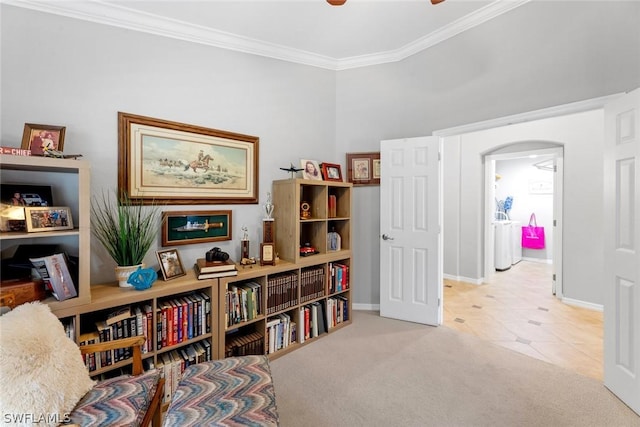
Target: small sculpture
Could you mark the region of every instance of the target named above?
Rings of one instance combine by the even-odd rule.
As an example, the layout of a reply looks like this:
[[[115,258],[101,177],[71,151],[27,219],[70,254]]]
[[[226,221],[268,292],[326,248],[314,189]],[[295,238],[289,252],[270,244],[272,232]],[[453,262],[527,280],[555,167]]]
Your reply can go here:
[[[157,280],[158,276],[156,271],[150,268],[142,269],[140,266],[137,270],[131,273],[127,281],[132,286],[137,290],[144,290],[150,288],[155,281]]]
[[[279,168],[282,170],[290,172],[290,178],[294,178],[296,173],[303,170],[302,168],[296,168],[291,162],[291,166],[288,168]]]
[[[272,220],[272,214],[274,209],[274,205],[272,203],[271,194],[269,191],[267,194],[267,200],[264,206],[266,214],[266,219],[270,220],[271,218]]]

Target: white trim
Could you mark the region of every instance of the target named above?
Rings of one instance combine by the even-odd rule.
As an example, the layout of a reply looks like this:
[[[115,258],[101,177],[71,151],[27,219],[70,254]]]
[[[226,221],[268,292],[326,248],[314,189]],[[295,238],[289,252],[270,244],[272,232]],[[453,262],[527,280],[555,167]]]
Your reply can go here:
[[[434,131],[432,135],[441,137],[456,136],[463,134],[526,122],[555,117],[603,108],[606,103],[624,94],[622,93],[617,93],[611,95],[550,107],[532,111],[494,119]]]
[[[445,279],[459,282],[463,282],[475,285],[480,285],[484,283],[484,278],[474,279],[461,276],[456,276],[445,274],[443,274],[443,278]]]
[[[531,0],[497,0],[429,34],[398,49],[367,55],[343,58],[334,58],[302,50],[263,41],[137,10],[99,0],[70,2],[64,1],[22,0],[2,0],[5,4],[102,24],[133,30],[200,44],[292,62],[336,71],[400,61],[419,52],[429,48],[526,3]]]
[[[527,257],[523,257],[522,260],[524,261],[540,263],[551,265],[553,264],[553,260],[551,259],[546,259]]]
[[[563,297],[561,301],[566,304],[568,305],[575,306],[592,310],[602,312],[604,307],[602,304],[598,304],[586,302],[583,301],[570,298]]]
[[[367,311],[379,311],[380,309],[380,305],[378,304],[369,304],[357,303],[353,303],[352,305],[352,309],[354,310]]]

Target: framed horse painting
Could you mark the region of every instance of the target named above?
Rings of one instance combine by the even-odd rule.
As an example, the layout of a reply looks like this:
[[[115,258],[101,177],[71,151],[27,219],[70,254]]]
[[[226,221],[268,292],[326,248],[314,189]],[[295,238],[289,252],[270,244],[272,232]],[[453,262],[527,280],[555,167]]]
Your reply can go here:
[[[118,189],[127,193],[132,200],[144,204],[152,203],[189,205],[194,204],[258,204],[258,137],[120,112],[118,116],[119,157],[118,174]]]

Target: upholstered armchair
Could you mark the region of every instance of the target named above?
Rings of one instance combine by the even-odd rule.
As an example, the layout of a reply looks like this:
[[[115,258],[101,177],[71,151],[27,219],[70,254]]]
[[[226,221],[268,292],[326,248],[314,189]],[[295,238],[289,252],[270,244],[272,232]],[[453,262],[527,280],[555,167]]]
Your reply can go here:
[[[79,347],[66,336],[63,326],[47,305],[36,303],[24,303],[0,317],[0,381],[3,386],[0,398],[1,425],[46,425],[55,426],[59,424],[87,426],[159,426],[161,422],[161,399],[163,395],[164,381],[157,370],[142,372],[141,347],[145,337],[135,337]],[[92,380],[84,364],[82,354],[128,347],[133,348],[132,375],[124,375],[98,382]]]

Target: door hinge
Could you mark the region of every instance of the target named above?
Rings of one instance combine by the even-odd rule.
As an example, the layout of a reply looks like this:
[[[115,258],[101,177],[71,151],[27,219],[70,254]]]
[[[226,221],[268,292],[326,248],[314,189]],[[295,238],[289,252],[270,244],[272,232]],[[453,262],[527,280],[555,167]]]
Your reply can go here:
[[[554,165],[553,168],[553,172],[557,172],[557,165]]]
[[[557,227],[557,222],[554,218],[553,223],[554,228],[556,225]]]
[[[438,151],[438,161],[441,161],[441,153],[442,152]]]
[[[555,283],[556,279],[556,274],[553,274],[552,277],[552,281],[554,281]]]
[[[438,298],[438,307],[442,306],[441,305],[441,298]]]

